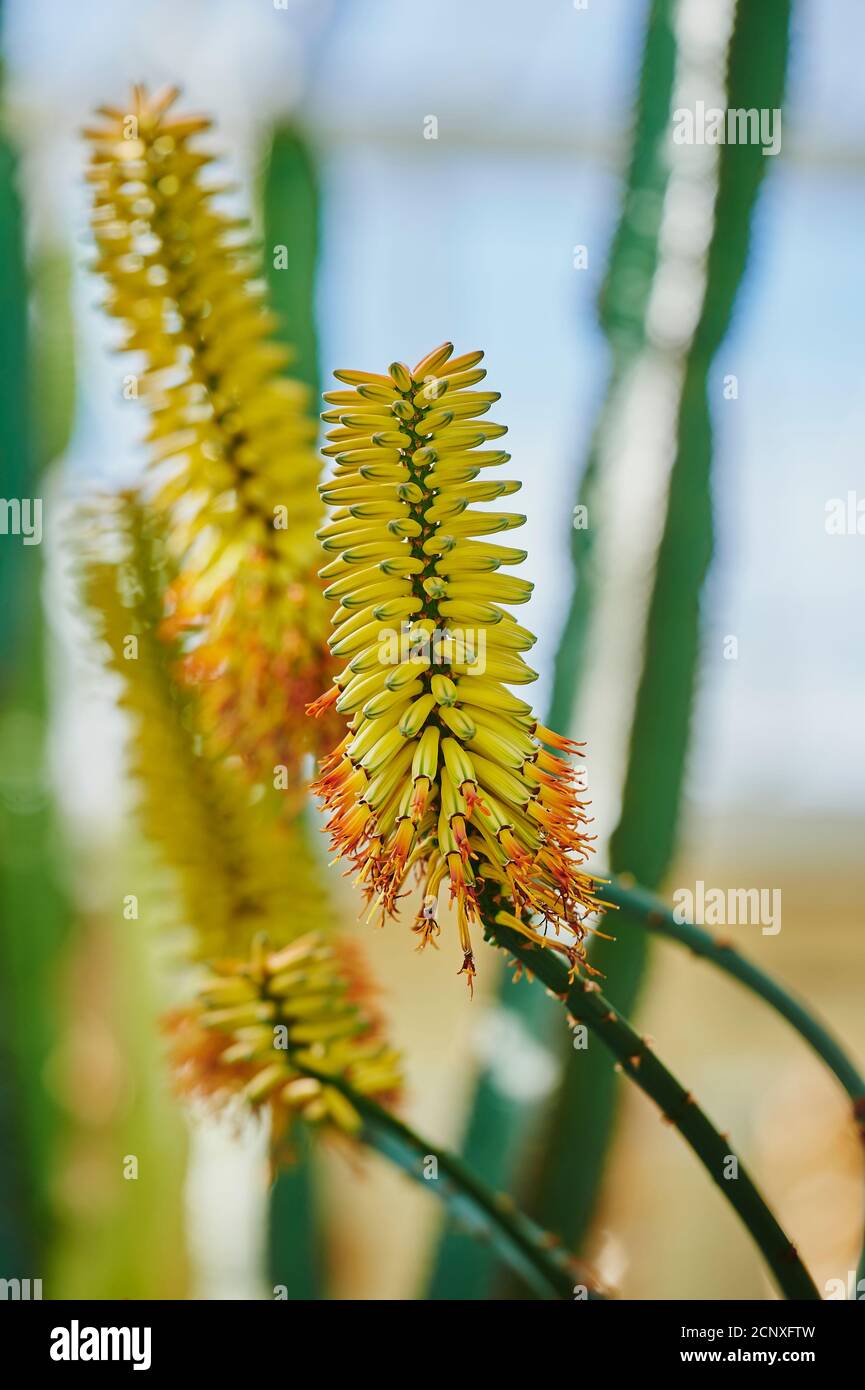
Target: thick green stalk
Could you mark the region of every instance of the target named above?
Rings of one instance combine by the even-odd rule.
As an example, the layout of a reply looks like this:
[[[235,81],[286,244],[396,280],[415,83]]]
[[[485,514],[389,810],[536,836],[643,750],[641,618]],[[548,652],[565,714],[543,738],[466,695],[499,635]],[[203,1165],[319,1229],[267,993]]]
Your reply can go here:
[[[545,1095],[530,1096],[504,1088],[502,1081],[506,1069],[491,1067],[480,1075],[462,1151],[466,1163],[496,1189],[510,1187],[524,1152],[526,1136],[537,1127]],[[432,1300],[479,1300],[486,1296],[495,1262],[494,1250],[473,1240],[455,1221],[449,1221],[443,1233],[427,1297]],[[507,976],[497,1005],[500,1037],[512,1039],[512,1046],[545,1046],[553,1012],[550,1001],[542,990],[515,989]]]
[[[57,825],[45,785],[44,631],[39,594],[41,566],[34,557],[32,570],[16,593],[17,609],[31,629],[27,642],[22,645],[0,713],[0,759],[3,769],[0,804],[0,1035],[3,1100],[0,1143],[0,1276],[35,1277],[45,1272],[45,1250],[51,1231],[53,1165],[60,1121],[59,1109],[45,1082],[45,1072],[58,1037],[56,990],[69,910],[58,872]],[[9,1241],[32,1257],[24,1271],[12,1266],[7,1253]]]
[[[268,1222],[268,1277],[273,1286],[285,1287],[287,1300],[307,1301],[321,1298],[324,1277],[320,1214],[311,1144],[305,1132],[296,1141],[294,1163],[279,1169],[271,1189]]]
[[[611,380],[581,480],[580,500],[588,500],[593,515],[592,495],[599,466],[599,444],[616,404],[618,384],[646,340],[646,312],[658,258],[661,211],[670,172],[664,146],[672,105],[676,52],[672,26],[677,0],[652,0],[649,10],[626,189],[600,301],[600,317],[611,351]],[[543,1108],[543,1097],[523,1098],[502,1094],[493,1068],[481,1074],[462,1150],[468,1162],[497,1184],[510,1187],[531,1149]],[[583,669],[589,621],[596,602],[591,562],[597,531],[595,524],[571,532],[573,564],[581,582],[574,589],[557,651],[553,694],[547,721],[554,729],[568,729]],[[493,1269],[491,1252],[474,1247],[453,1225],[445,1230],[430,1290],[430,1298],[480,1299],[486,1295]],[[513,1036],[528,1033],[543,1044],[558,1037],[556,1011],[541,991],[513,990],[505,979],[498,1004]],[[593,1110],[582,1115],[580,1142],[581,1167],[595,1175],[602,1165],[612,1113],[612,1091],[604,1083],[592,1091]],[[644,966],[643,934],[634,931],[633,940],[618,954],[615,979],[629,998],[635,994]],[[550,1203],[554,1220],[560,1220],[560,1204]],[[585,1183],[587,1193],[594,1190],[594,1179]]]
[[[319,252],[320,202],[318,178],[312,152],[303,134],[291,126],[279,126],[274,131],[266,166],[262,194],[264,230],[264,255],[269,291],[269,301],[280,320],[278,333],[291,348],[294,355],[289,367],[292,377],[307,385],[311,392],[311,408],[316,408],[320,390],[319,354],[315,307],[316,276]]]
[[[17,188],[18,164],[13,150],[6,138],[0,138],[0,355],[0,432],[0,464],[3,500],[33,497],[33,456],[28,398],[30,375],[27,354],[27,276],[21,206]],[[2,660],[0,678],[7,685],[10,645],[20,632],[25,618],[12,596],[26,573],[34,568],[38,547],[23,547],[22,538],[5,534],[0,542],[0,649]]]
[[[663,902],[641,887],[614,878],[599,891],[602,900],[624,911],[647,928],[683,946],[737,980],[786,1019],[833,1073],[851,1100],[854,1120],[861,1138],[865,1141],[865,1079],[838,1042],[810,1009],[770,976],[742,955],[728,940],[715,938],[701,927],[677,920],[673,913]],[[858,1279],[865,1279],[865,1239],[858,1267]]]
[[[274,129],[265,169],[261,196],[263,220],[264,259],[269,289],[269,301],[279,318],[278,334],[293,352],[289,373],[310,388],[310,409],[315,410],[320,390],[317,331],[314,300],[319,246],[320,205],[318,181],[313,156],[302,133],[288,125]],[[323,1269],[321,1214],[310,1147],[302,1142],[294,1166],[281,1169],[272,1188],[269,1217],[268,1244],[269,1276],[273,1283],[286,1286],[289,1299],[308,1300],[322,1297]]]
[[[700,596],[712,549],[711,481],[712,433],[707,387],[709,368],[727,329],[746,264],[752,216],[760,183],[769,162],[759,145],[719,146],[714,225],[708,254],[701,312],[691,342],[685,351],[676,430],[677,443],[646,626],[645,649],[632,722],[621,817],[610,843],[611,868],[628,872],[651,889],[659,885],[670,866],[675,845],[700,644]],[[564,1055],[565,1075],[542,1160],[531,1175],[538,1197],[533,1213],[579,1249],[594,1210],[614,1124],[618,1087],[610,1069],[598,1054],[582,1067],[572,1053]],[[790,0],[769,0],[759,6],[738,3],[728,50],[726,105],[731,108],[780,108],[785,86]],[[598,941],[591,960],[609,978],[616,1005],[628,1015],[635,1006],[648,962],[648,938],[625,910],[617,917],[616,942]],[[569,670],[559,667],[556,688],[567,699]],[[582,1156],[578,1181],[574,1183],[572,1155],[578,1143]]]
[[[0,949],[0,1278],[41,1277],[47,1273],[47,1245],[51,1229],[53,1159],[59,1124],[58,1107],[45,1085],[45,1069],[57,1037],[55,985],[61,946],[68,926],[68,906],[60,880],[56,823],[45,780],[45,726],[47,711],[44,664],[45,628],[41,597],[43,570],[41,544],[25,544],[23,535],[0,536]],[[16,155],[8,141],[0,137],[0,491],[3,501],[42,500],[44,469],[69,436],[71,394],[61,386],[71,373],[71,358],[59,373],[46,372],[47,344],[68,341],[68,296],[56,273],[49,285],[42,273],[50,258],[37,262],[32,279],[28,274]],[[28,292],[37,309],[32,329],[28,322]]]
[[[659,1107],[665,1119],[679,1131],[740,1218],[763,1255],[783,1295],[789,1299],[819,1300],[820,1296],[796,1250],[726,1139],[719,1133],[692,1096],[670,1072],[593,981],[581,978],[570,984],[567,970],[551,949],[532,945],[516,931],[498,923],[487,926],[488,938],[505,949],[567,1006],[569,1018],[575,1023],[584,1023],[605,1045],[621,1069]],[[587,1061],[593,1049],[574,1054]]]
[[[602,1296],[588,1287],[574,1259],[518,1210],[510,1198],[495,1193],[470,1170],[462,1159],[422,1136],[370,1098],[357,1093],[344,1079],[319,1072],[313,1065],[294,1059],[299,1070],[340,1091],[360,1114],[364,1126],[360,1137],[445,1203],[463,1224],[470,1227],[475,1238],[489,1242],[499,1259],[520,1276],[539,1297],[565,1299]]]
[[[592,561],[599,535],[599,524],[592,524],[593,503],[601,467],[601,442],[618,407],[618,389],[627,372],[646,345],[648,307],[658,265],[662,211],[671,171],[666,152],[676,73],[676,43],[672,27],[678,0],[652,0],[648,17],[634,121],[631,154],[619,221],[612,244],[598,306],[599,320],[610,350],[610,373],[606,396],[596,420],[587,460],[580,474],[576,502],[587,504],[590,525],[572,528],[570,539],[573,570],[571,596],[557,651],[549,716],[551,726],[564,729],[569,725],[584,674],[589,623],[597,602]]]
[[[5,861],[0,874],[0,1133],[0,1277],[23,1278],[37,1275],[31,1201],[28,1146],[24,1141],[25,1119],[15,1041],[17,1019],[13,1013],[16,981],[9,955],[10,902]],[[0,358],[3,364],[0,386],[2,443],[0,481],[4,499],[29,495],[29,447],[26,411],[26,366],[23,348],[26,341],[26,289],[20,207],[16,187],[16,162],[7,141],[0,141]],[[24,616],[12,597],[26,555],[19,540],[6,536],[0,548],[0,648],[5,656],[0,675],[5,692],[9,679],[6,654]],[[0,816],[6,820],[6,805],[0,805]],[[8,858],[4,836],[4,861]]]

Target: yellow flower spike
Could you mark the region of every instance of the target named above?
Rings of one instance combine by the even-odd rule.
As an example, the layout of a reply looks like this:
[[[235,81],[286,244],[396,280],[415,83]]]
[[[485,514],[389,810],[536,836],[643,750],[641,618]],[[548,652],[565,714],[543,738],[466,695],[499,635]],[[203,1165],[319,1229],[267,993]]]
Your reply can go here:
[[[524,524],[521,514],[474,510],[475,503],[509,496],[519,486],[489,473],[508,461],[507,452],[482,447],[505,433],[504,427],[483,418],[499,394],[474,389],[485,376],[479,351],[454,359],[452,344],[443,344],[411,369],[394,362],[385,374],[338,372],[337,379],[356,389],[326,393],[328,419],[352,445],[337,454],[336,480],[322,491],[338,507],[320,533],[325,548],[340,557],[326,566],[330,599],[340,601],[331,646],[364,681],[338,697],[349,724],[352,753],[344,769],[336,755],[325,763],[316,789],[330,813],[329,828],[335,851],[354,865],[370,903],[384,914],[394,911],[411,872],[424,881],[423,904],[413,926],[422,946],[436,940],[438,889],[445,878],[455,903],[464,973],[471,988],[475,972],[471,931],[502,912],[523,923],[522,931],[564,953],[573,969],[582,959],[589,917],[597,908],[592,876],[582,868],[590,849],[586,812],[569,759],[580,747],[538,724],[530,704],[508,689],[537,679],[521,654],[534,646],[535,635],[517,623],[509,609],[530,599],[532,583],[502,571],[525,560],[527,552],[486,538]],[[358,805],[354,767],[359,755],[375,774]],[[398,710],[402,750],[390,725],[375,726]],[[392,577],[392,586],[382,590],[379,570]]]
[[[157,522],[132,496],[99,499],[82,527],[83,588],[113,671],[122,683],[120,703],[130,721],[130,763],[138,788],[140,825],[172,876],[165,890],[163,911],[189,936],[188,955],[206,961],[195,1004],[169,1019],[179,1085],[190,1093],[269,1108],[277,1141],[295,1115],[352,1134],[358,1129],[352,1106],[303,1074],[305,1063],[382,1102],[394,1098],[400,1087],[400,1059],[381,1037],[381,1024],[369,1001],[370,989],[355,951],[316,930],[330,915],[330,904],[303,823],[274,817],[251,792],[235,763],[214,752],[190,689],[176,682],[177,644],[160,620],[161,592],[172,570]],[[368,782],[340,747],[334,766],[347,773],[356,798]]]
[[[158,527],[132,496],[100,499],[80,521],[79,549],[84,556],[82,590],[104,649],[107,665],[121,683],[119,701],[129,721],[128,760],[137,791],[139,824],[146,840],[155,845],[174,879],[168,892],[175,922],[188,936],[188,953],[196,959],[245,954],[262,928],[275,946],[329,913],[316,861],[301,823],[272,816],[264,799],[254,798],[236,762],[217,754],[193,694],[177,680],[178,646],[161,621],[161,592],[172,571]],[[241,1002],[227,991],[223,1003]]]
[[[151,413],[149,499],[164,521],[178,571],[167,599],[168,619],[184,640],[183,677],[199,693],[205,722],[224,753],[239,754],[252,781],[272,781],[275,767],[286,768],[289,787],[301,788],[304,747],[321,749],[333,741],[333,731],[311,725],[303,715],[332,670],[326,649],[327,609],[316,575],[318,552],[314,534],[322,512],[314,490],[320,472],[305,388],[281,375],[288,353],[271,340],[275,321],[261,303],[257,263],[242,222],[221,212],[203,175],[213,158],[196,150],[196,139],[211,128],[209,119],[174,112],[175,89],[151,95],[136,86],[127,110],[104,109],[86,135],[92,151],[87,177],[92,189],[96,268],[108,284],[107,309],[127,328],[122,347],[144,359],[136,390]]]
[[[172,1058],[181,1092],[223,1104],[239,1096],[255,1109],[269,1108],[276,1139],[284,1134],[296,1115],[313,1124],[325,1123],[351,1136],[359,1129],[357,1113],[342,1093],[303,1073],[305,1062],[326,1076],[343,1078],[359,1093],[390,1105],[398,1097],[402,1083],[400,1057],[380,1036],[380,1023],[367,1001],[368,985],[353,952],[342,942],[329,943],[314,931],[276,952],[259,936],[248,958],[221,962],[202,977],[195,1004],[170,1016],[166,1025],[172,1039]],[[243,992],[247,1002],[222,1008],[227,985]]]
[[[213,754],[189,690],[175,681],[177,649],[159,621],[161,588],[171,571],[157,526],[132,497],[104,498],[92,509],[80,540],[87,556],[82,583],[112,670],[122,682],[121,703],[130,720],[130,763],[138,787],[140,826],[174,876],[166,894],[176,926],[187,929],[190,955],[197,959],[227,956],[229,962],[210,966],[195,1009],[184,1017],[180,1060],[186,1082],[194,1089],[239,1094],[255,1105],[267,1101],[285,1116],[280,1087],[293,1072],[276,1080],[272,1065],[285,1069],[286,1057],[273,1051],[275,1023],[294,1021],[289,1040],[294,1047],[315,1045],[333,1072],[339,1071],[357,1088],[382,1097],[398,1088],[398,1058],[375,1035],[373,1015],[360,1005],[362,978],[357,962],[321,942],[295,939],[329,918],[330,908],[303,824],[275,818],[254,798],[232,762]],[[352,776],[365,778],[345,759]],[[358,779],[355,794],[365,789]]]

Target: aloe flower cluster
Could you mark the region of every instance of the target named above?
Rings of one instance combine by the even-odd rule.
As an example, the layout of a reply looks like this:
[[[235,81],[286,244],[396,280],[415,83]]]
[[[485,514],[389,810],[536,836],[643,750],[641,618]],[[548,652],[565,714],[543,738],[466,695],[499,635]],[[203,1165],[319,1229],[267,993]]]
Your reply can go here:
[[[475,971],[472,932],[490,914],[503,917],[527,936],[566,952],[573,967],[581,956],[587,916],[596,908],[591,877],[582,867],[588,851],[587,815],[568,756],[579,746],[539,724],[531,705],[508,687],[528,685],[537,677],[523,656],[537,640],[509,611],[530,598],[532,583],[507,571],[526,559],[526,551],[491,540],[524,524],[521,514],[480,507],[516,493],[520,483],[499,478],[498,470],[511,456],[496,445],[506,428],[483,418],[500,396],[482,389],[481,351],[455,358],[449,342],[427,355],[413,369],[395,362],[386,373],[336,371],[342,388],[326,393],[327,455],[335,460],[334,476],[319,487],[332,519],[317,534],[330,559],[321,572],[334,605],[330,650],[344,664],[329,690],[311,708],[316,716],[333,708],[347,720],[347,732],[324,762],[316,789],[331,812],[329,826],[335,851],[354,867],[374,910],[391,915],[413,876],[423,887],[414,929],[422,947],[439,936],[439,905],[443,888],[454,903],[465,974],[471,986]]]
[[[110,668],[121,681],[120,701],[130,719],[129,760],[138,790],[138,820],[172,877],[168,887],[175,923],[184,930],[183,951],[205,971],[194,1000],[172,1016],[173,1052],[184,1091],[268,1106],[280,1134],[293,1116],[354,1131],[358,1123],[338,1091],[303,1076],[303,1060],[366,1094],[389,1100],[400,1090],[399,1056],[383,1037],[381,1019],[371,1005],[372,989],[357,957],[335,933],[324,930],[331,922],[332,907],[303,821],[278,817],[252,794],[236,763],[216,753],[202,726],[195,694],[176,680],[176,643],[159,624],[160,596],[171,571],[157,525],[134,496],[126,495],[93,507],[87,521],[83,590]]]
[[[161,859],[162,906],[183,935],[183,953],[202,976],[195,998],[171,1018],[175,1059],[186,1091],[269,1107],[277,1137],[293,1116],[355,1132],[358,1117],[329,1076],[365,1095],[391,1100],[401,1084],[398,1054],[385,1042],[365,978],[332,929],[333,909],[301,813],[306,797],[303,756],[311,740],[304,708],[334,667],[326,646],[327,604],[315,573],[319,553],[314,531],[325,510],[314,488],[320,472],[304,390],[280,374],[287,352],[269,339],[274,324],[251,277],[255,266],[241,226],[212,204],[219,189],[201,180],[210,157],[192,147],[210,121],[172,112],[173,90],[151,98],[137,88],[128,112],[107,108],[90,137],[97,266],[109,284],[108,308],[127,327],[123,345],[143,366],[135,381],[149,411],[151,466],[143,487],[93,505],[82,539],[84,593],[129,719],[129,762],[138,793],[139,823]],[[283,765],[290,778],[279,784],[273,774]]]
[[[267,1105],[280,1135],[295,1115],[312,1125],[329,1125],[354,1136],[362,1125],[357,1111],[339,1088],[328,1084],[329,1076],[347,1081],[356,1093],[386,1101],[394,1101],[401,1087],[400,1055],[381,1038],[380,1022],[368,1007],[369,988],[355,957],[344,944],[328,943],[320,932],[310,932],[278,950],[270,950],[264,937],[257,938],[248,959],[215,962],[201,983],[195,1005],[169,1019],[175,1065],[182,1088],[197,1096],[234,1094],[241,1086],[243,1098],[256,1109]]]
[[[144,365],[135,379],[137,394],[149,406],[150,502],[163,517],[178,571],[166,599],[166,618],[184,638],[183,674],[197,689],[207,724],[224,751],[240,754],[255,780],[272,779],[274,766],[288,769],[288,783],[302,791],[301,757],[311,733],[302,711],[327,678],[327,612],[315,574],[317,551],[314,535],[322,510],[315,489],[320,470],[306,388],[282,374],[291,352],[273,340],[276,321],[262,301],[259,265],[244,222],[219,208],[223,185],[204,178],[215,157],[196,146],[212,124],[206,117],[174,112],[175,89],[154,94],[135,87],[129,109],[102,108],[101,123],[88,130],[96,268],[108,284],[107,310],[126,327],[122,347]]]

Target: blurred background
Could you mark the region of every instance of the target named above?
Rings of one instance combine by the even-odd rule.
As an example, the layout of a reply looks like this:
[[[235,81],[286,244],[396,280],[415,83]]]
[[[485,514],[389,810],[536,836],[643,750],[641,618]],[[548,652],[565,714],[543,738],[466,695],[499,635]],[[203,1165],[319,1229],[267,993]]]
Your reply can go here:
[[[45,499],[42,545],[0,535],[0,908],[0,1129],[4,1134],[0,1251],[44,1279],[45,1297],[268,1297],[279,1282],[298,1296],[479,1298],[516,1292],[432,1198],[374,1157],[318,1153],[314,1173],[316,1267],[269,1212],[263,1136],[183,1114],[171,1096],[154,1022],[171,987],[153,923],[124,921],[122,898],[147,876],[123,773],[123,726],[76,607],[69,515],[83,489],[140,475],[144,416],[122,393],[124,370],[89,261],[82,125],[100,102],[125,108],[130,82],[180,84],[185,105],[212,114],[236,201],[259,225],[275,304],[313,387],[336,367],[412,362],[444,339],[483,349],[522,492],[534,595],[525,620],[538,632],[536,703],[587,745],[599,865],[630,872],[666,896],[692,885],[781,890],[781,930],[732,923],[726,935],[808,999],[861,1060],[865,1055],[861,927],[865,726],[861,717],[865,583],[861,536],[827,531],[827,505],[860,488],[863,397],[861,228],[865,211],[865,11],[853,0],[742,5],[694,0],[489,0],[421,6],[390,0],[202,0],[80,1],[74,8],[4,0],[2,38],[0,493]],[[407,930],[354,928],[355,902],[342,886],[345,920],[366,946],[408,1074],[407,1114],[426,1134],[456,1147],[582,1253],[622,1298],[771,1297],[750,1241],[682,1143],[639,1093],[623,1090],[601,1050],[574,1055],[565,1023],[482,951],[479,996],[470,1004],[448,953],[418,958]],[[820,1284],[854,1268],[862,1202],[861,1159],[844,1097],[782,1022],[674,946],[652,942],[623,913],[601,954],[610,998],[630,1013],[748,1161]],[[670,113],[696,105],[782,109],[782,151],[673,143]]]

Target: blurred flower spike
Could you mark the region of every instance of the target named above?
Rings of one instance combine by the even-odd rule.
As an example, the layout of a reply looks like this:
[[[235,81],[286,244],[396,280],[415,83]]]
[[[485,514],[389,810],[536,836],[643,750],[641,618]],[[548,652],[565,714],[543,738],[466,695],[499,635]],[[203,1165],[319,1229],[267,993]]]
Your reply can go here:
[[[315,573],[318,561],[314,533],[322,512],[314,488],[320,472],[306,388],[281,374],[291,353],[271,339],[277,322],[262,302],[263,290],[246,223],[216,205],[226,186],[204,181],[214,156],[196,149],[196,140],[211,128],[207,117],[172,113],[175,89],[151,96],[136,86],[129,109],[101,108],[101,123],[86,131],[92,150],[88,174],[93,192],[93,229],[98,253],[94,268],[108,281],[107,310],[127,328],[121,349],[135,354],[143,367],[131,380],[150,413],[148,500],[163,517],[177,572],[165,599],[166,619],[183,639],[182,676],[199,690],[203,721],[224,750],[239,754],[254,781],[272,779],[275,766],[288,768],[287,787],[301,789],[300,763],[311,734],[302,707],[319,691],[331,672],[326,649],[327,611]]]
[[[215,962],[200,987],[196,1004],[167,1020],[173,1043],[173,1057],[181,1091],[221,1104],[239,1096],[255,1108],[268,1107],[272,1115],[274,1140],[281,1138],[295,1115],[314,1125],[332,1126],[354,1137],[361,1131],[361,1118],[351,1101],[329,1078],[345,1080],[355,1093],[389,1104],[397,1098],[401,1084],[399,1055],[380,1038],[376,1020],[362,1004],[368,989],[354,958],[344,945],[330,943],[314,932],[277,951],[269,951],[265,937],[258,937],[247,960]]]
[[[582,959],[587,916],[596,909],[591,876],[582,868],[588,849],[586,802],[580,800],[570,756],[580,747],[539,724],[530,705],[507,689],[537,678],[522,656],[537,640],[508,610],[530,599],[532,583],[503,571],[526,560],[526,552],[487,539],[523,525],[521,514],[475,508],[515,494],[520,484],[495,476],[510,455],[493,446],[507,430],[483,418],[500,395],[482,389],[481,351],[454,358],[449,342],[429,354],[413,369],[395,362],[386,374],[344,370],[335,374],[345,388],[326,393],[327,454],[335,459],[334,477],[319,488],[332,518],[317,534],[332,559],[320,573],[328,582],[326,596],[337,605],[329,647],[345,665],[326,694],[310,708],[315,715],[334,709],[348,720],[348,731],[324,764],[316,789],[331,813],[329,827],[335,851],[355,868],[373,909],[391,915],[413,874],[423,883],[423,899],[413,928],[422,947],[439,936],[438,905],[443,884],[455,904],[464,972],[471,988],[475,967],[471,930],[494,916],[567,955],[572,971]]]
[[[192,961],[206,961],[207,976],[196,1005],[173,1016],[174,1055],[184,1091],[270,1103],[276,1140],[292,1114],[354,1132],[357,1115],[340,1092],[302,1073],[301,1061],[343,1079],[366,1095],[389,1100],[400,1090],[399,1056],[382,1040],[379,1019],[368,1007],[372,992],[356,954],[319,930],[331,921],[332,910],[317,858],[302,820],[280,817],[251,791],[235,760],[220,755],[200,727],[195,696],[176,680],[176,641],[159,622],[160,596],[172,573],[158,522],[132,494],[93,501],[82,527],[83,591],[110,668],[121,681],[119,702],[129,718],[129,763],[137,786],[139,822],[170,877],[159,897],[159,916],[180,933],[182,954]]]

